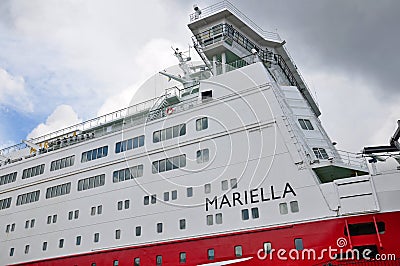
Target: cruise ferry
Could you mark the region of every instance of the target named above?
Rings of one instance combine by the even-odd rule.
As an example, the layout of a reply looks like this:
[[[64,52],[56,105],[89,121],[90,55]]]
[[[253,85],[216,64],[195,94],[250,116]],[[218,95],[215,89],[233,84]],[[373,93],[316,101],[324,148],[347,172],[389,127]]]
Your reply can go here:
[[[337,150],[319,121],[320,110],[278,33],[264,31],[229,2],[224,1],[203,9],[195,6],[188,25],[193,34],[193,46],[203,62],[196,64],[184,53],[174,49],[174,54],[179,61],[179,74],[161,70],[159,75],[173,83],[158,97],[41,137],[24,141],[17,145],[1,150],[0,161],[0,265],[108,265],[112,266],[211,265],[337,265],[364,263],[368,265],[400,265],[400,169],[396,164],[400,163],[400,125],[386,146],[366,147],[358,154]],[[382,171],[381,165],[395,163]]]

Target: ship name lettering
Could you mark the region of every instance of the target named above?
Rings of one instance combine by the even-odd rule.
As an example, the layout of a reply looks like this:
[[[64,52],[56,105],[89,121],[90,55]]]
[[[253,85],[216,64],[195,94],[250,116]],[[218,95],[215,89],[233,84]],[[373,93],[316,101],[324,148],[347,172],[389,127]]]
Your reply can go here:
[[[232,207],[241,206],[249,204],[257,204],[261,202],[265,202],[270,201],[286,198],[288,195],[297,196],[297,195],[290,183],[286,183],[284,188],[282,194],[277,194],[274,186],[272,184],[269,188],[269,191],[265,191],[265,189],[261,187],[261,188],[246,190],[243,192],[233,192],[231,195],[227,194],[223,194],[221,197],[215,196],[211,199],[206,197],[205,207],[207,212],[211,209],[221,209],[224,207]]]

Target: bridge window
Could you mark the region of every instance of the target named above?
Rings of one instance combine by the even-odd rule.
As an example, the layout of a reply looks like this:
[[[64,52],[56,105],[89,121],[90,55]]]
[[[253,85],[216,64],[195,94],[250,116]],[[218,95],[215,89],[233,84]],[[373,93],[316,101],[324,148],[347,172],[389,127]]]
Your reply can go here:
[[[302,129],[307,130],[314,130],[314,129],[310,121],[311,120],[305,119],[298,119],[300,125]]]
[[[313,148],[313,151],[316,158],[321,159],[328,159],[329,157],[324,148]]]

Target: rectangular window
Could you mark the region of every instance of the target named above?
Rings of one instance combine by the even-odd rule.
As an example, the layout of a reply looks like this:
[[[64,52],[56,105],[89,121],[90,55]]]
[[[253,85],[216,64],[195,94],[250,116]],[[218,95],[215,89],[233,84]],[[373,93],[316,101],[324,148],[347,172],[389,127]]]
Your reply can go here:
[[[51,163],[50,171],[54,171],[59,170],[64,168],[69,167],[74,165],[75,155],[73,155],[68,157],[67,157],[53,161]]]
[[[123,206],[123,202],[122,201],[118,201],[117,206],[117,210],[122,210]]]
[[[120,239],[121,237],[121,229],[120,231],[119,229],[115,231],[115,239]]]
[[[47,247],[48,243],[47,242],[43,242],[42,246],[42,250],[45,251],[47,250]]]
[[[113,265],[114,266],[119,266],[119,261],[118,260],[114,260]]]
[[[324,148],[313,148],[313,150],[314,154],[317,159],[329,159],[329,157]]]
[[[91,207],[91,216],[94,216],[96,213],[96,207]]]
[[[153,132],[153,143],[155,143],[166,140],[178,137],[186,134],[186,124],[179,124],[181,125],[177,125]]]
[[[287,214],[288,214],[288,208],[287,203],[280,203],[279,206],[280,214],[284,215]]]
[[[186,220],[184,219],[180,219],[179,222],[179,228],[182,230],[186,229]]]
[[[310,121],[311,120],[305,119],[298,119],[298,121],[300,125],[303,130],[314,130],[314,129]]]
[[[94,236],[94,241],[95,243],[99,242],[99,233],[95,233]]]
[[[24,253],[27,254],[29,253],[30,245],[26,245],[25,248],[25,249]]]
[[[302,238],[296,238],[295,240],[294,238],[295,246],[296,250],[300,251],[304,249],[303,242]]]
[[[252,218],[255,219],[259,218],[259,211],[258,207],[253,207],[255,208],[251,208]]]
[[[207,253],[208,255],[208,260],[214,260],[215,258],[215,253],[214,249],[208,249]]]
[[[208,162],[209,160],[209,149],[201,149],[203,150],[198,150],[196,153],[196,159],[197,163],[201,163]]]
[[[138,257],[134,259],[134,266],[140,266],[140,257],[139,259]]]
[[[71,183],[72,182],[68,182],[68,183],[63,184],[47,188],[46,191],[46,199],[47,199],[60,196],[65,195],[70,193]]]
[[[171,193],[171,198],[172,200],[176,200],[177,198],[177,190],[173,190]]]
[[[24,179],[40,175],[44,173],[44,164],[40,164],[42,165],[37,165],[37,166],[25,169],[23,171],[22,179]]]
[[[38,191],[35,191],[19,195],[18,194],[17,201],[17,206],[38,201],[39,199],[40,194],[40,190],[36,190]]]
[[[232,189],[236,189],[237,187],[237,179],[235,178],[231,179],[230,180],[230,184]]]
[[[157,266],[161,266],[162,264],[162,256],[161,255],[157,255],[156,258],[156,264]]]
[[[242,257],[242,246],[238,245],[240,246],[235,246],[234,248],[235,256],[238,257]]]
[[[206,218],[206,224],[209,225],[213,225],[213,215],[207,215]]]
[[[222,182],[221,180],[221,184],[222,190],[228,190],[228,181],[227,180],[223,180]]]
[[[129,209],[130,205],[130,200],[125,200],[124,203],[124,207],[125,209]]]
[[[186,263],[186,252],[180,252],[179,259],[180,263]]]
[[[215,216],[216,224],[222,224],[222,213],[217,213]]]
[[[290,206],[291,212],[295,213],[300,211],[299,210],[298,201],[292,201],[290,202]]]
[[[148,196],[144,196],[144,205],[149,205],[149,201],[150,197]]]
[[[104,146],[99,148],[83,152],[82,154],[81,161],[82,163],[97,159],[105,157],[108,155],[108,146]]]
[[[207,194],[211,193],[211,184],[205,184],[204,187],[205,194]]]
[[[12,198],[10,197],[2,199],[0,201],[0,210],[2,210],[10,207],[11,205]]]
[[[133,166],[133,167],[121,169],[113,172],[113,183],[122,182],[122,181],[131,180],[135,178],[142,177],[143,175],[143,165],[141,164],[142,165]]]
[[[63,248],[64,246],[64,239],[60,239],[59,242],[59,248]]]
[[[101,175],[94,176],[78,180],[78,184],[77,189],[78,191],[82,191],[98,187],[105,185],[105,174],[101,174]]]
[[[14,256],[14,248],[12,248],[14,247],[10,248],[9,256]]]
[[[76,239],[76,244],[77,246],[81,245],[81,236],[77,236]]]
[[[135,231],[135,235],[137,236],[141,236],[141,230],[142,232],[141,227],[142,226],[136,226]]]
[[[159,173],[172,170],[175,169],[181,168],[186,166],[186,156],[184,153],[183,155],[179,155],[174,157],[168,158],[153,162],[152,165],[152,173]]]
[[[356,236],[365,235],[376,234],[376,232],[375,223],[371,222],[367,223],[365,223],[349,224],[348,227],[350,232],[350,236]],[[376,225],[377,225],[379,234],[384,234],[385,232],[385,223],[383,222],[377,222]],[[348,233],[346,227],[344,233],[347,237]]]
[[[136,137],[132,138],[119,142],[116,143],[115,148],[115,153],[125,152],[126,151],[138,148],[144,146],[144,135],[143,135]]]
[[[53,223],[56,223],[57,221],[57,215],[55,215],[57,214],[53,215],[52,220]]]
[[[161,223],[157,223],[157,233],[162,233],[163,229],[163,224]]]
[[[248,209],[244,209],[240,212],[242,212],[242,220],[249,220],[249,213]]]
[[[204,118],[197,119],[196,122],[196,131],[200,131],[208,128],[208,118],[206,117],[202,117]]]
[[[100,206],[97,206],[97,213],[98,215],[102,214],[102,205],[98,205]]]
[[[17,181],[16,180],[17,172],[12,172],[14,173],[10,173],[5,175],[0,176],[0,185],[4,185],[9,183]]]
[[[169,192],[164,192],[164,201],[169,201]]]
[[[187,197],[192,197],[193,195],[193,188],[192,187],[188,187],[187,190]]]
[[[156,203],[156,199],[157,199],[155,194],[153,195],[151,195],[151,204],[155,204]]]
[[[272,243],[270,242],[264,242],[263,245],[264,250],[265,254],[270,254],[272,250]]]

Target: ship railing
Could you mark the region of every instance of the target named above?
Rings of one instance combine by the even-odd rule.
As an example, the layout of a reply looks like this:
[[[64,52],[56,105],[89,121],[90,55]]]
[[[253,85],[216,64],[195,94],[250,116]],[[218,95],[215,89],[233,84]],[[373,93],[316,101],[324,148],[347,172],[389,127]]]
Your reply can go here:
[[[61,141],[65,138],[73,136],[77,138],[77,135],[82,133],[86,134],[90,132],[94,129],[104,125],[109,124],[115,121],[149,110],[153,107],[158,98],[154,98],[147,101],[136,104],[96,118],[91,119],[81,123],[71,126],[62,129],[36,138],[29,139],[29,142],[39,145],[43,147],[49,143],[46,143],[53,140],[57,141]],[[13,146],[5,148],[0,150],[0,154],[4,156],[12,152],[20,150],[27,148],[27,145],[24,143],[20,143]],[[106,130],[103,134],[108,133]]]
[[[359,154],[341,150],[337,150],[338,153],[340,158],[339,157],[340,162],[346,165],[353,166],[367,170],[368,168],[365,158],[364,158]]]
[[[261,36],[266,39],[274,40],[277,41],[281,41],[279,34],[275,32],[265,31],[249,18],[244,14],[228,1],[225,0],[220,2],[202,9],[201,10],[201,15],[196,12],[190,14],[190,22],[194,22],[196,20],[207,17],[211,15],[219,12],[225,9],[230,11],[231,13],[235,15],[247,24],[251,28]]]

